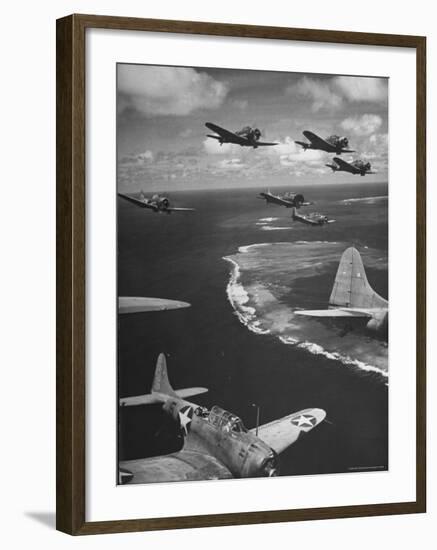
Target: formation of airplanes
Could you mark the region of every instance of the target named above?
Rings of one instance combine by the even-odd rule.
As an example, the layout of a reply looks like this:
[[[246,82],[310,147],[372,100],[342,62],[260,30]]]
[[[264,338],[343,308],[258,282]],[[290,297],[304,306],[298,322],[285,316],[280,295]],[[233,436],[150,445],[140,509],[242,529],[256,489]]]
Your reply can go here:
[[[173,212],[188,212],[195,211],[195,208],[191,208],[171,207],[170,201],[167,197],[156,194],[150,198],[146,198],[143,192],[141,192],[139,198],[134,197],[123,193],[117,193],[120,197],[140,207],[149,209],[157,213],[165,213],[170,214]]]
[[[151,390],[149,394],[119,399],[121,407],[155,404],[160,404],[165,412],[177,422],[184,438],[184,444],[180,451],[163,456],[123,461],[119,465],[119,483],[142,483],[277,476],[280,468],[278,455],[296,442],[302,433],[307,433],[322,422],[327,415],[323,409],[311,408],[302,410],[250,430],[246,428],[238,416],[217,406],[208,409],[187,401],[187,397],[206,392],[207,388],[188,388],[175,391],[169,382],[165,355],[159,354]]]
[[[176,421],[184,438],[183,448],[175,453],[147,458],[121,461],[119,465],[119,483],[141,483],[274,476],[279,475],[279,455],[298,440],[301,435],[310,431],[325,419],[327,413],[321,408],[308,408],[249,430],[238,416],[215,405],[209,410],[186,399],[209,391],[201,387],[174,390],[169,382],[165,355],[161,353],[158,358],[151,390],[148,394],[119,398],[120,407],[144,406],[156,403]],[[368,330],[379,333],[388,330],[388,302],[374,291],[368,282],[360,254],[355,248],[351,247],[344,251],[339,264],[327,309],[294,311],[298,315],[316,318],[364,319]],[[259,193],[258,198],[275,205],[291,208],[291,220],[313,226],[321,226],[337,221],[316,212],[305,214],[298,212],[299,208],[311,205],[301,193],[290,192],[280,195],[268,191]],[[208,137],[217,140],[221,145],[229,143],[245,147],[275,146],[279,143],[260,141],[262,131],[248,126],[236,132],[232,132],[208,121],[205,126],[213,132]],[[182,309],[191,306],[187,302],[157,298],[120,296],[118,303],[119,314],[125,314]],[[339,155],[356,151],[349,149],[349,138],[333,135],[324,139],[309,131],[303,131],[308,142],[296,141],[304,150],[311,149]],[[172,206],[167,196],[156,194],[147,199],[142,191],[138,197],[118,192],[121,198],[156,213],[193,212],[194,208]],[[349,163],[335,156],[332,164],[325,164],[335,172],[340,171],[362,175],[373,174],[370,163],[358,160]]]
[[[368,282],[361,256],[356,248],[350,247],[342,254],[329,300],[329,308],[322,310],[303,310],[294,312],[299,315],[320,318],[341,318],[346,319],[361,318],[367,321],[366,326],[368,330],[379,333],[386,333],[388,326],[388,302],[374,291]]]

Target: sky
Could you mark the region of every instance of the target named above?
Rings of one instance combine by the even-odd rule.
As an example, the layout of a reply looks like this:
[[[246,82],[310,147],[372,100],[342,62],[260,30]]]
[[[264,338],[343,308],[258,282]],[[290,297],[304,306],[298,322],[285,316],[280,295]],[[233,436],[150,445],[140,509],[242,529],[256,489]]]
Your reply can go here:
[[[377,174],[365,177],[368,182],[388,181],[388,80],[383,78],[227,69],[118,64],[117,69],[117,125],[118,189],[122,192],[152,191],[238,187],[271,187],[285,185],[293,189],[313,184],[351,182],[364,183],[364,178],[343,173],[333,173],[325,164],[335,156],[319,151],[303,150],[294,140],[307,141],[302,135],[302,130],[310,130],[324,138],[333,134],[349,137],[349,146],[357,153],[341,155],[347,162],[359,158],[370,162]],[[249,148],[231,144],[220,146],[218,142],[205,136],[209,132],[204,122],[212,122],[234,132],[246,126],[259,127],[262,132],[261,140],[279,142],[275,147]]]

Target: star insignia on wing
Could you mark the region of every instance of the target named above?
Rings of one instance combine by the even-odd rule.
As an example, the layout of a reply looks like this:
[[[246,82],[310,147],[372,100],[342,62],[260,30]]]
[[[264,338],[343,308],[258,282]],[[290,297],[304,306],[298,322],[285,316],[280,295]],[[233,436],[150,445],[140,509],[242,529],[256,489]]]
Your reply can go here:
[[[314,416],[301,414],[303,415],[296,417],[291,420],[291,423],[296,426],[303,429],[307,428],[311,428],[315,426],[317,422]]]
[[[188,435],[188,432],[189,426],[192,420],[193,414],[193,409],[189,406],[185,406],[178,412],[180,424],[180,426],[186,435]]]

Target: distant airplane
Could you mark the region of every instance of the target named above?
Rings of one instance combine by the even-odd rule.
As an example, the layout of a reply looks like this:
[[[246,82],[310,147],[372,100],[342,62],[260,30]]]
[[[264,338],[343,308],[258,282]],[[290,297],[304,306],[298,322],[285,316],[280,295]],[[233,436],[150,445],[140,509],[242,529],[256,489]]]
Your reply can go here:
[[[251,430],[246,429],[239,417],[217,406],[213,406],[210,410],[185,400],[186,397],[206,392],[207,388],[188,388],[174,391],[168,379],[165,355],[160,353],[157,363],[151,393],[144,395],[120,399],[120,407],[154,404],[162,404],[163,410],[178,422],[184,437],[184,444],[181,451],[164,456],[124,461],[119,463],[119,483],[141,483],[276,476],[279,472],[279,464],[278,455],[295,442],[303,432],[308,432],[325,419],[325,411],[317,408],[305,409]]]
[[[374,174],[376,173],[371,171],[371,166],[370,162],[365,163],[365,162],[359,159],[356,160],[351,163],[345,161],[337,157],[333,157],[334,164],[326,164],[327,167],[332,168],[333,172],[340,171],[348,172],[355,175],[360,174],[358,175],[364,176],[367,174]]]
[[[388,301],[381,297],[373,290],[368,282],[361,257],[356,248],[350,247],[344,251],[340,261],[332,291],[329,300],[330,309],[322,310],[310,310],[294,311],[298,315],[325,318],[363,318],[368,320],[366,327],[371,331],[380,332],[386,332],[388,327]]]
[[[288,192],[283,195],[274,195],[269,190],[266,192],[260,192],[260,194],[256,197],[260,199],[266,199],[267,203],[271,203],[283,206],[290,208],[294,207],[298,208],[312,204],[313,203],[307,202],[306,203],[303,195],[290,192]]]
[[[310,143],[300,141],[296,141],[296,143],[302,146],[304,150],[311,149],[324,151],[330,153],[340,154],[345,152],[350,153],[355,151],[347,149],[349,142],[348,138],[335,135],[330,136],[324,139],[309,131],[304,131],[303,134],[310,142]]]
[[[314,226],[320,226],[326,224],[333,223],[337,220],[330,219],[325,215],[315,212],[306,215],[297,213],[296,208],[292,208],[292,219],[299,222]]]
[[[190,307],[190,304],[186,302],[166,299],[143,297],[129,297],[123,296],[118,298],[118,314],[124,314],[146,312],[160,311],[178,309]]]
[[[182,212],[195,211],[195,208],[176,208],[170,206],[170,202],[168,198],[157,194],[153,195],[150,199],[144,197],[144,195],[142,191],[139,198],[136,198],[130,195],[119,193],[117,194],[122,198],[135,204],[138,206],[145,208],[150,209],[157,213],[166,212],[164,213],[170,214],[173,212]]]
[[[227,143],[237,144],[243,146],[256,148],[260,146],[272,146],[277,145],[277,143],[269,142],[260,142],[261,132],[258,128],[252,128],[248,126],[234,133],[212,123],[208,122],[204,125],[218,135],[211,135],[209,134],[206,136],[218,140],[220,144]]]

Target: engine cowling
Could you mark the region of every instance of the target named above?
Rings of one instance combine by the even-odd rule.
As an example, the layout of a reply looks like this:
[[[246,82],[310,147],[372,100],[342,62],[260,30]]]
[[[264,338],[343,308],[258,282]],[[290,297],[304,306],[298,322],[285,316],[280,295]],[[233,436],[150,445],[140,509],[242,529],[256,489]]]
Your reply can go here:
[[[166,208],[168,208],[170,204],[170,202],[168,198],[166,197],[162,197],[160,201],[160,205]]]

